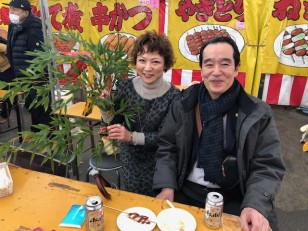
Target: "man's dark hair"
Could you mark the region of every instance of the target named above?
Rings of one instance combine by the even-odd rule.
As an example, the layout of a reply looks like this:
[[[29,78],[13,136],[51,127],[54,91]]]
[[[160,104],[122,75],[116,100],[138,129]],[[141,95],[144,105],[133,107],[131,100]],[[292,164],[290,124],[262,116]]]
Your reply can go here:
[[[236,44],[234,40],[230,38],[226,37],[218,37],[209,40],[204,43],[200,49],[199,61],[199,65],[201,69],[202,68],[203,52],[206,47],[211,44],[224,43],[230,44],[232,46],[233,50],[233,55],[235,66],[236,68],[240,63],[240,53]]]

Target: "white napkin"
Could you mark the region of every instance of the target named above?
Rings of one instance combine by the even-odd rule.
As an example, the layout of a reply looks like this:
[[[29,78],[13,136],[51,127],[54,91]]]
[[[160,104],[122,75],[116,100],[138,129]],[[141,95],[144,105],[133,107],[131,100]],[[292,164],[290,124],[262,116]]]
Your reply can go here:
[[[10,174],[9,169],[6,162],[2,163],[0,163],[0,197],[3,196],[11,194],[12,193],[8,191],[12,188],[12,186],[13,182]]]

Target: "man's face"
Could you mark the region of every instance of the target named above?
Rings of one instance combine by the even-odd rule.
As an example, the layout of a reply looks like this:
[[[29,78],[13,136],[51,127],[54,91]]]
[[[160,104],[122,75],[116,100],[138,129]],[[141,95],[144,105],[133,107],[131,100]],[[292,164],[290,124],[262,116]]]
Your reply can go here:
[[[13,14],[18,15],[19,17],[20,22],[22,22],[28,17],[29,13],[30,12],[20,9],[21,8],[10,7],[10,13]]]
[[[203,57],[201,70],[201,74],[205,85],[212,99],[216,99],[225,92],[233,85],[234,79],[238,73],[238,65],[236,68],[234,63],[233,54],[233,50],[232,46],[227,43],[218,43],[214,44],[209,44],[203,51]]]

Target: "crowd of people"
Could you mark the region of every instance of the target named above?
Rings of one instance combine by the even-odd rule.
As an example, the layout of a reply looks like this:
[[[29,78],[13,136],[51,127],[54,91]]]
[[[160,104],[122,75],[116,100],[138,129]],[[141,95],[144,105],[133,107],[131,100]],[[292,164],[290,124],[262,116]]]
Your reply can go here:
[[[131,61],[135,67],[137,76],[120,82],[114,93],[114,112],[119,108],[122,100],[127,100],[129,106],[140,105],[140,109],[135,114],[129,127],[123,116],[114,115],[109,111],[102,111],[103,121],[108,124],[108,138],[120,142],[119,155],[123,165],[125,190],[132,192],[204,208],[206,196],[210,192],[220,192],[224,198],[224,212],[240,216],[243,230],[266,230],[270,227],[274,230],[279,230],[275,206],[275,197],[285,173],[285,167],[281,157],[280,141],[270,107],[258,98],[248,95],[236,79],[240,65],[240,53],[236,44],[231,38],[219,37],[205,42],[200,49],[199,64],[203,81],[181,91],[163,78],[163,74],[175,64],[175,57],[171,43],[167,37],[154,31],[147,31],[138,37],[134,45]],[[9,3],[10,8],[8,38],[1,38],[0,43],[1,59],[6,60],[5,65],[0,66],[0,80],[9,82],[23,76],[21,70],[26,70],[30,63],[26,61],[32,59],[25,52],[41,49],[43,38],[41,21],[31,13],[31,7],[28,0],[14,0]],[[41,123],[49,125],[51,108],[46,110],[42,107],[29,108],[30,104],[37,97],[35,89],[31,89],[26,101],[26,106],[31,113],[32,125]],[[4,122],[8,113],[3,106],[0,123]],[[105,89],[100,97],[104,99],[109,98],[111,93]]]

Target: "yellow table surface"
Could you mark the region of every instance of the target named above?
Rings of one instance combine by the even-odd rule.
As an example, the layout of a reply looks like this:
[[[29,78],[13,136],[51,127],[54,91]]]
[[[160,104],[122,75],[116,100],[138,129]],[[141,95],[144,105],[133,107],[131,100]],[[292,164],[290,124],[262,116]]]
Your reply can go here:
[[[2,99],[5,95],[7,92],[7,90],[0,90],[0,99]]]
[[[60,112],[55,112],[55,114],[60,114],[64,115],[68,117],[79,118],[88,120],[93,121],[97,121],[97,122],[101,121],[101,114],[99,109],[95,104],[93,107],[92,113],[87,116],[84,116],[82,115],[86,102],[79,102],[72,105],[73,106],[68,106],[66,112],[64,112],[58,113]]]
[[[45,231],[57,231],[86,230],[85,223],[83,224],[82,229],[61,227],[58,226],[73,204],[78,204],[83,205],[89,196],[98,195],[103,198],[103,204],[122,210],[132,207],[138,206],[145,207],[152,210],[156,215],[164,209],[169,207],[165,201],[154,198],[118,190],[107,188],[112,197],[110,201],[101,196],[95,184],[77,181],[52,175],[29,170],[11,165],[9,166],[13,181],[14,194],[0,198],[0,231],[29,230],[40,227]],[[203,222],[204,210],[196,207],[175,203],[173,204],[177,207],[182,208],[191,213],[195,218],[197,222],[197,230],[212,230],[205,227]],[[118,230],[116,223],[119,212],[105,208],[104,209],[105,218],[104,231],[111,231]],[[224,214],[224,218],[233,219],[235,216]],[[240,230],[231,226],[227,230]],[[224,229],[220,228],[215,230],[220,231]],[[159,230],[157,225],[154,230]]]
[[[0,90],[0,99],[1,99],[7,94],[8,90]],[[24,93],[20,92],[18,93],[17,94],[17,95],[21,95]]]

